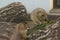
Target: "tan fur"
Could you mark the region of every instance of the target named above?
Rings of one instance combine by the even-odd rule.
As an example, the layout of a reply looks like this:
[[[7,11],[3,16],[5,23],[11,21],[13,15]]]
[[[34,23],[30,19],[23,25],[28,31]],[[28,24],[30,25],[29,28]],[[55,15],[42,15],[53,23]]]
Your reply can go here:
[[[12,35],[10,40],[25,40],[27,36],[27,30],[25,29],[27,29],[25,24],[21,23],[20,23],[18,24],[17,24],[16,28],[16,32]]]
[[[31,19],[34,23],[38,23],[38,24],[42,23],[42,21],[38,19],[39,16],[40,18],[43,14],[44,16],[47,20],[47,14],[45,10],[41,8],[36,8],[38,9],[34,9],[30,15]],[[39,12],[41,13],[38,13]],[[37,16],[38,16],[38,17],[37,17]]]

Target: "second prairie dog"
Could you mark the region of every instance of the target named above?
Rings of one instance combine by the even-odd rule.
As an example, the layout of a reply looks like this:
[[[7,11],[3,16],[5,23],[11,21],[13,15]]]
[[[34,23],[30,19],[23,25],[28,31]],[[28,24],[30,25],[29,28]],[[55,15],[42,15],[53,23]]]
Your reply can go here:
[[[11,36],[10,40],[25,40],[27,36],[27,29],[25,24],[23,23],[19,23],[18,25],[17,23],[16,30],[12,36]]]
[[[44,23],[45,22],[45,20],[42,20],[43,21],[39,20],[39,19],[41,16],[45,17],[46,20],[49,20],[47,19],[47,14],[46,11],[43,9],[42,8],[37,8],[32,11],[32,13],[30,14],[30,17],[33,22],[37,24],[41,24],[42,22]],[[44,15],[44,16],[43,16]],[[39,18],[38,17],[39,17]],[[44,22],[43,22],[44,21]]]

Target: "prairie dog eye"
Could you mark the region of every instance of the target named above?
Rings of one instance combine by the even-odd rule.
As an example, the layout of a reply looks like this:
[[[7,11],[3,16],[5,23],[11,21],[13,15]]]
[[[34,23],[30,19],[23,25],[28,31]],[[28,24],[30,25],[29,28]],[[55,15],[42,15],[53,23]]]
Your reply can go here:
[[[36,12],[39,14],[42,12],[40,11]]]
[[[41,17],[42,14],[41,11],[38,11],[37,14],[38,17]]]

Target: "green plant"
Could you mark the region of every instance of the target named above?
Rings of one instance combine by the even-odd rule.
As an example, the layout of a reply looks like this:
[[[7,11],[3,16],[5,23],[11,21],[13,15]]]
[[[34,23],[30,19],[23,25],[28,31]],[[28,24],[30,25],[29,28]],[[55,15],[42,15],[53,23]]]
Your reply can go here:
[[[39,30],[40,29],[46,28],[48,25],[53,24],[57,21],[53,20],[50,20],[50,21],[47,22],[49,23],[40,24],[31,29],[28,30],[27,34],[33,33]]]

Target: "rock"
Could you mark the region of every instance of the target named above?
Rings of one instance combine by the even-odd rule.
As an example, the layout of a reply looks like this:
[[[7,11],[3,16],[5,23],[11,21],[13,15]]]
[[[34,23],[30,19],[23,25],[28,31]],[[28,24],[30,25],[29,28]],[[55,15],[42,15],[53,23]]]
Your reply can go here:
[[[49,15],[48,13],[48,20],[55,20],[60,17],[60,15]]]
[[[30,17],[33,22],[38,24],[45,23],[48,21],[47,14],[45,10],[41,8],[37,8],[35,9],[34,9],[30,15]]]
[[[31,34],[28,36],[30,40],[60,40],[60,35],[59,37],[60,33],[60,19],[56,21],[56,23],[49,25],[44,29],[41,29],[36,32]]]
[[[10,22],[19,23],[27,20],[27,11],[24,5],[20,2],[16,2],[12,3],[8,5],[7,6],[0,9],[0,21]]]
[[[16,23],[4,22],[0,22],[0,40],[9,40],[11,36],[14,32],[16,27]]]
[[[22,23],[16,24],[18,23],[6,22],[0,22],[0,40],[14,40],[12,39],[16,40],[16,39],[20,40],[18,39],[22,40],[27,38],[27,26],[24,22]]]

